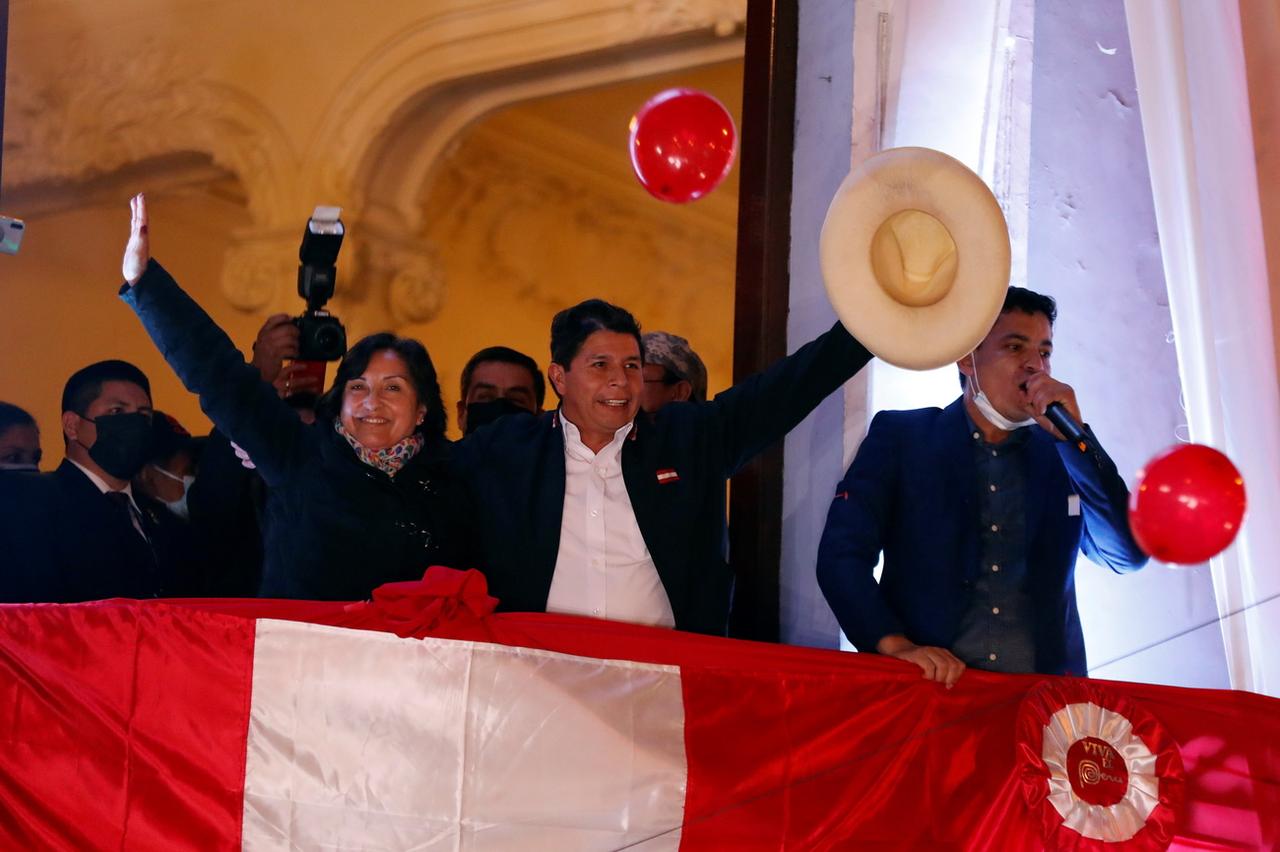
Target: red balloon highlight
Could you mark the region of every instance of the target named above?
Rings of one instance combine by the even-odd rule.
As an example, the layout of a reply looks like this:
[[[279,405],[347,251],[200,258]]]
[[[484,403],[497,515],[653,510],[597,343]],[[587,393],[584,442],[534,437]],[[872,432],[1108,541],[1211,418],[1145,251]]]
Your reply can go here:
[[[731,115],[717,99],[702,91],[685,88],[672,88],[650,98],[631,119],[629,148],[633,168],[642,186],[656,198],[673,203],[686,203],[701,198],[718,186],[732,168],[737,146],[737,133]]]
[[[1179,564],[1198,564],[1221,552],[1233,541],[1239,530],[1246,506],[1244,482],[1238,470],[1224,454],[1205,445],[1187,444],[1171,448],[1154,457],[1138,475],[1138,486],[1131,496],[1129,514],[1131,529],[1139,546],[1157,561]]]

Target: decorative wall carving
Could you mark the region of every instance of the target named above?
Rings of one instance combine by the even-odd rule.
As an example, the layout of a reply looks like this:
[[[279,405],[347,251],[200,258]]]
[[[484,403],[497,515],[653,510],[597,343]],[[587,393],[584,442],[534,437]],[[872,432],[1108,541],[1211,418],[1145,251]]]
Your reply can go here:
[[[147,45],[131,55],[108,56],[92,51],[81,41],[73,41],[66,46],[64,66],[58,76],[40,76],[12,68],[7,95],[8,116],[4,146],[5,172],[11,187],[43,181],[58,182],[88,179],[134,162],[174,151],[164,127],[198,110],[193,94],[193,76],[174,50]],[[149,85],[140,89],[137,81],[148,81]]]
[[[151,42],[125,54],[102,53],[74,40],[66,48],[67,63],[57,75],[11,73],[4,150],[6,186],[13,188],[87,181],[140,162],[188,151],[205,153],[238,176],[249,192],[251,210],[266,212],[281,195],[276,183],[294,159],[285,135],[264,105],[238,88],[208,81],[176,48]]]
[[[224,294],[234,307],[245,312],[258,313],[268,308],[287,285],[297,280],[299,232],[286,233],[279,232],[266,236],[251,236],[235,242],[228,248],[224,256],[221,285]]]
[[[634,0],[631,10],[635,29],[647,35],[667,34],[712,27],[718,36],[727,36],[746,21],[746,0]]]
[[[445,301],[445,282],[435,247],[427,239],[412,240],[360,232],[359,226],[347,223],[350,234],[340,255],[337,292],[328,307],[338,313],[359,309],[357,315],[372,327],[430,321],[436,316]],[[302,223],[297,231],[275,231],[267,235],[249,234],[238,237],[225,252],[221,284],[222,291],[234,307],[248,313],[261,313],[282,304],[289,312],[299,308],[292,295],[298,267],[297,255]]]
[[[646,327],[671,329],[693,339],[721,387],[727,385],[731,370],[731,336],[727,333],[732,313],[735,238],[733,228],[709,226],[695,211],[655,202],[635,186],[618,188],[613,182],[597,179],[591,171],[547,170],[486,134],[475,134],[443,165],[424,212],[432,238],[449,245],[450,288],[487,294],[482,300],[490,310],[513,316],[511,329],[535,321],[541,337],[551,314],[582,299],[600,297],[619,302],[634,312]]]
[[[360,255],[361,276],[374,293],[385,293],[386,307],[393,322],[398,325],[428,321],[435,318],[443,305],[445,297],[445,279],[435,246],[425,238],[409,241],[375,235],[362,241]]]
[[[520,101],[740,57],[741,40],[724,38],[673,40],[668,53],[625,54],[625,47],[661,36],[675,36],[713,29],[720,36],[729,36],[745,22],[746,0],[630,0],[629,7],[614,0],[582,0],[571,4],[560,2],[479,2],[420,14],[358,65],[324,111],[316,138],[329,140],[329,156],[313,158],[341,175],[344,186],[358,192],[370,189],[370,175],[392,171],[393,178],[380,180],[380,203],[391,203],[402,216],[412,214],[412,202],[387,190],[401,174],[411,178],[398,186],[416,188],[452,138],[482,114]],[[413,150],[399,149],[392,165],[381,158],[390,150],[383,144],[412,126]],[[553,65],[559,70],[527,72],[530,67]],[[562,61],[576,54],[583,62],[576,67]],[[431,119],[418,127],[413,116],[429,115]]]
[[[745,0],[584,0],[580,3],[479,0],[426,9],[415,0],[388,0],[363,55],[337,58],[341,69],[327,86],[291,89],[269,70],[295,53],[283,43],[278,54],[237,56],[236,28],[212,28],[198,50],[183,41],[223,13],[218,3],[186,5],[178,12],[155,0],[116,16],[80,0],[74,15],[35,14],[36,3],[13,23],[5,151],[6,187],[38,192],[49,208],[78,203],[74,190],[57,196],[44,190],[103,180],[149,161],[195,151],[237,178],[250,214],[226,251],[220,287],[235,308],[252,313],[293,301],[298,229],[314,203],[342,204],[353,244],[343,251],[342,287],[334,303],[353,305],[370,325],[427,322],[441,311],[446,291],[443,268],[432,247],[418,239],[424,220],[416,206],[381,191],[384,182],[409,188],[411,198],[425,182],[430,163],[380,155],[379,143],[447,81],[483,80],[447,102],[430,106],[449,135],[461,132],[476,115],[466,105],[482,101],[488,110],[532,95],[517,70],[578,54],[597,56],[655,36],[701,31],[706,38],[674,45],[665,65],[650,52],[638,62],[615,56],[613,70],[589,63],[583,70],[563,65],[560,84],[546,75],[545,94],[707,61],[708,50],[725,59],[736,47],[705,32],[732,33],[745,19]],[[622,240],[626,213],[598,208],[575,212],[574,218],[598,228],[614,228]],[[364,216],[371,200],[388,207],[389,215]],[[132,37],[128,42],[105,34],[103,20]],[[422,147],[418,130],[409,133],[406,153]],[[380,178],[378,198],[368,197],[374,171]],[[43,49],[46,43],[59,45],[56,58]],[[575,188],[561,187],[567,204]],[[282,26],[268,15],[261,26]],[[346,24],[334,19],[335,35]]]

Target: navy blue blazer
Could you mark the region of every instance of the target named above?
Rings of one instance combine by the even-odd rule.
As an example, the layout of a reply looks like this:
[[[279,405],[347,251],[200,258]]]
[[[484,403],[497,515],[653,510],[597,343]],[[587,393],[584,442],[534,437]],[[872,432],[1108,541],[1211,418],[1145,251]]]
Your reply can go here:
[[[732,575],[724,555],[725,481],[753,457],[784,436],[822,401],[870,360],[870,353],[839,324],[761,373],[744,380],[705,403],[684,402],[667,405],[651,417],[640,414],[621,452],[622,475],[640,530],[671,603],[677,629],[716,634],[726,633]],[[454,475],[467,494],[479,561],[502,611],[545,611],[558,553],[565,489],[564,441],[558,411],[539,415],[509,415],[481,428],[454,447]]]
[[[950,648],[956,637],[979,567],[978,511],[971,435],[961,398],[947,407],[877,413],[833,500],[818,553],[818,582],[849,640],[860,650],[873,651],[883,636],[900,633],[917,644]],[[1026,447],[1028,591],[1035,615],[1036,668],[1039,673],[1086,675],[1087,664],[1074,587],[1074,569],[1078,549],[1096,563],[1120,573],[1140,569],[1148,560],[1131,536],[1127,520],[1128,491],[1112,460],[1100,449],[1085,454],[1036,426]],[[885,562],[878,586],[872,574],[882,550]],[[1079,513],[1068,512],[1068,497],[1079,496]]]

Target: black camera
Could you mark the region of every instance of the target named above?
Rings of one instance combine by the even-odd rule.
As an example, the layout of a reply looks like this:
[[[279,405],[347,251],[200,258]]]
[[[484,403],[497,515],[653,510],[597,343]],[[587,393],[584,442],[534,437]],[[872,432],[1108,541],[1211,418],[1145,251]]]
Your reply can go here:
[[[336,282],[336,263],[344,234],[344,228],[340,218],[341,208],[318,206],[308,221],[299,251],[300,262],[297,286],[299,296],[306,301],[307,310],[293,320],[299,331],[299,351],[296,360],[325,362],[341,360],[347,349],[345,329],[337,317],[322,308],[334,294]]]

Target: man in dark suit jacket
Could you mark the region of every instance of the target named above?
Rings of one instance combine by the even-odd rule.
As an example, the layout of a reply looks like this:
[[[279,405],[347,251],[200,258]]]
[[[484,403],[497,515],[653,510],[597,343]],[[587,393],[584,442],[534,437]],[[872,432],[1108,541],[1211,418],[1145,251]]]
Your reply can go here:
[[[86,367],[72,376],[64,387],[62,425],[67,452],[59,469],[47,474],[16,473],[0,478],[0,543],[5,567],[0,572],[0,600],[7,602],[70,602],[115,597],[139,598],[187,594],[199,583],[186,574],[179,525],[159,503],[133,491],[130,480],[144,464],[150,447],[152,406],[147,378],[137,367],[122,361],[104,361]]]
[[[1079,548],[1092,560],[1121,573],[1141,568],[1147,559],[1133,539],[1127,524],[1128,490],[1092,432],[1084,450],[1066,441],[1043,415],[1049,403],[1059,402],[1082,423],[1072,388],[1051,378],[1053,299],[1012,286],[999,319],[976,351],[958,362],[965,393],[948,407],[878,413],[833,500],[818,555],[818,580],[847,637],[860,651],[876,651],[916,662],[927,677],[952,685],[966,665],[992,670],[1086,675],[1087,665],[1074,588],[1074,568]],[[872,573],[883,551],[883,574],[877,585]]]
[[[509,415],[472,434],[455,447],[455,471],[471,504],[479,563],[502,610],[568,612],[715,634],[726,631],[732,576],[724,555],[725,480],[757,454],[782,437],[872,357],[839,325],[763,372],[702,403],[672,403],[651,416],[637,416],[643,388],[642,349],[638,324],[628,312],[597,299],[560,312],[553,321],[549,378],[561,399],[560,409],[537,416]]]

